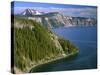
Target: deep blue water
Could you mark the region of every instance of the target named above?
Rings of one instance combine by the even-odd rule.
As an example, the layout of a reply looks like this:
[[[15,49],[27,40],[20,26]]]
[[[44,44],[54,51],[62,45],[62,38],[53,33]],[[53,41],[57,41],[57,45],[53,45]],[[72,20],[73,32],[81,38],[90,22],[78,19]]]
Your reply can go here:
[[[32,68],[32,72],[43,72],[58,71],[73,70],[88,69],[93,69],[97,68],[97,30],[96,26],[91,26],[93,27],[70,27],[68,28],[64,27],[52,29],[53,32],[59,36],[64,38],[65,39],[69,40],[75,44],[78,48],[79,49],[79,53],[73,57],[68,58],[70,59],[66,58],[65,58],[52,62],[42,65],[38,66],[33,69]]]

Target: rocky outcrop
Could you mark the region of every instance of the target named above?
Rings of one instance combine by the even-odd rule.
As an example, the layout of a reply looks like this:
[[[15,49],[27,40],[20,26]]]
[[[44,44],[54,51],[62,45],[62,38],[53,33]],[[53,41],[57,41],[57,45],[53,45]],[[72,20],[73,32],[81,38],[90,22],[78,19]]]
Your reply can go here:
[[[94,18],[89,18],[81,17],[77,17],[65,16],[57,12],[52,12],[54,13],[49,13],[42,15],[29,16],[28,19],[31,19],[41,23],[47,27],[48,28],[60,27],[65,26],[65,27],[74,26],[93,26],[97,25],[97,20]]]
[[[80,17],[67,16],[62,14],[58,12],[50,12],[48,13],[40,12],[34,9],[28,9],[30,8],[26,9],[21,13],[17,15],[20,16],[24,18],[28,18],[29,19],[34,20],[41,23],[43,25],[48,28],[49,28],[63,27],[64,25],[64,27],[79,26],[93,26],[97,25],[97,21],[96,18],[92,18]]]

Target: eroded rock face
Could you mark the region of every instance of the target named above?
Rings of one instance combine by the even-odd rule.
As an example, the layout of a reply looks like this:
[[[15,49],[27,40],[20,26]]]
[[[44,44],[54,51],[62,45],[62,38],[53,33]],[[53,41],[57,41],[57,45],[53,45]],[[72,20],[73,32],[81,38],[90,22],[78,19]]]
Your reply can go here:
[[[25,9],[24,11],[19,14],[21,16],[25,18],[27,18],[33,20],[34,20],[41,23],[43,25],[48,28],[63,27],[64,25],[64,27],[79,26],[93,26],[97,25],[97,19],[95,18],[90,18],[86,17],[88,18],[84,17],[79,17],[67,16],[58,12],[53,12],[45,13],[37,11],[38,10],[31,9],[27,8],[29,9]]]
[[[89,18],[81,17],[77,17],[65,16],[57,12],[52,12],[54,13],[50,13],[42,15],[29,16],[28,19],[34,20],[41,23],[47,27],[47,28],[51,28],[65,26],[65,27],[74,26],[95,26],[97,24],[97,20],[94,18]]]

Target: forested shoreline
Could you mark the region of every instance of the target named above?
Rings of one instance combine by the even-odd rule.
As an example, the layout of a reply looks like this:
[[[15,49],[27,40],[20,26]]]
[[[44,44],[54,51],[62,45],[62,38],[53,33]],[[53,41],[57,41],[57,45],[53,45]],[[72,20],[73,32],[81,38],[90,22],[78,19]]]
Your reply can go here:
[[[14,23],[12,27],[14,30],[14,64],[13,68],[15,73],[22,72],[26,72],[28,71],[30,67],[41,64],[42,62],[42,64],[47,62],[53,61],[55,59],[60,58],[58,57],[62,58],[71,54],[72,53],[77,52],[77,47],[72,44],[69,40],[65,40],[62,38],[60,38],[50,31],[45,27],[39,23],[36,22],[31,20],[19,18],[18,17],[14,17]]]

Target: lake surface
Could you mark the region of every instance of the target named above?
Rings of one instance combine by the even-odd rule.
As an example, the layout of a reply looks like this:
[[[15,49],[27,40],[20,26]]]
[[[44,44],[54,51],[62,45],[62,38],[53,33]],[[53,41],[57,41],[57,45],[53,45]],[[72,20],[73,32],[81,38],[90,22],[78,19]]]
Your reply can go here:
[[[97,68],[97,30],[96,26],[92,26],[90,27],[70,27],[68,28],[64,27],[52,29],[53,32],[59,36],[64,38],[65,39],[69,40],[77,46],[79,50],[79,53],[78,54],[74,56],[69,58],[65,58],[55,61],[45,64],[38,66],[31,70],[31,72],[45,72],[56,71],[60,71],[73,70],[88,69],[93,69]]]

